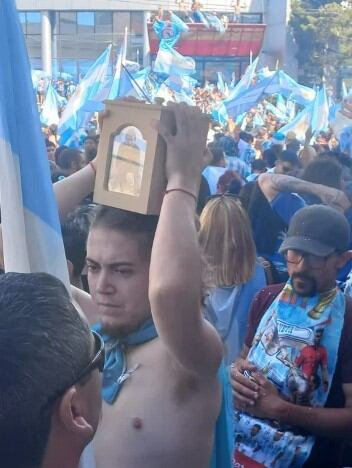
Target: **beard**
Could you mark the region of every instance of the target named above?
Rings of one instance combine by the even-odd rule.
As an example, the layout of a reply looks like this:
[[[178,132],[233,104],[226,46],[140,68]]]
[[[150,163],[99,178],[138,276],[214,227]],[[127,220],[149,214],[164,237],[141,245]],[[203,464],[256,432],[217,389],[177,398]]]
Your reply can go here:
[[[293,273],[291,276],[291,284],[293,289],[296,294],[302,297],[310,297],[314,296],[317,292],[317,284],[315,279],[311,276],[307,274],[301,273]]]

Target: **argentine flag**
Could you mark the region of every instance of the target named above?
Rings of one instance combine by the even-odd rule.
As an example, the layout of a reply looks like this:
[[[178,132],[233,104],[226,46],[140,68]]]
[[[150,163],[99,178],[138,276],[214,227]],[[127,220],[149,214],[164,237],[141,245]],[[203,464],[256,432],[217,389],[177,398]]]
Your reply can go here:
[[[101,94],[101,90],[104,88],[106,81],[106,76],[108,71],[111,48],[110,44],[92,66],[77,87],[75,92],[70,99],[67,106],[64,111],[59,122],[58,128],[58,132],[60,136],[60,144],[63,145],[70,141],[76,132],[81,128],[83,123],[86,119],[86,112],[84,109],[85,104],[89,101],[97,101],[97,97]]]
[[[67,269],[56,202],[53,193],[48,162],[32,87],[30,67],[21,27],[15,5],[13,0],[2,0],[0,11],[0,34],[1,38],[0,63],[0,190],[5,271],[26,272],[47,272],[59,278],[68,286]]]
[[[52,124],[58,124],[59,120],[58,109],[58,96],[56,92],[51,83],[49,83],[47,90],[45,99],[42,108],[40,119],[43,124],[48,126]]]
[[[168,75],[192,75],[195,71],[195,61],[190,57],[186,57],[182,55],[173,48],[164,46],[164,48],[159,48],[159,49],[154,65],[153,71],[157,73]]]

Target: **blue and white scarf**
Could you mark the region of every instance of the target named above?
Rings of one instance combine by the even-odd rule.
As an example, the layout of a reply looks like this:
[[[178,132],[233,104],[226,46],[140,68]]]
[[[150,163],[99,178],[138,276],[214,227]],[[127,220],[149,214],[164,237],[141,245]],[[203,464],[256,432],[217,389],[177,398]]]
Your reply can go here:
[[[103,333],[100,323],[93,327],[102,337],[105,344],[105,362],[103,374],[102,389],[102,396],[104,401],[112,405],[115,401],[122,386],[125,380],[129,378],[136,369],[127,369],[127,364],[125,354],[125,347],[133,345],[138,345],[149,341],[157,337],[157,332],[153,321],[150,319],[142,324],[139,328],[127,336],[120,339],[113,338]]]

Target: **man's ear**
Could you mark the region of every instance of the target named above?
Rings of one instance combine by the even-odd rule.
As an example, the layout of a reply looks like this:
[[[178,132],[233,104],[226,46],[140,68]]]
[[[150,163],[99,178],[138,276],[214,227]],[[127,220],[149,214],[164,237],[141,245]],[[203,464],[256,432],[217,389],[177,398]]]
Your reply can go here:
[[[339,255],[338,259],[338,263],[337,264],[338,268],[342,268],[348,261],[352,260],[352,252],[351,250],[347,250],[349,251],[343,252],[343,253]]]
[[[94,430],[91,424],[86,419],[85,409],[86,405],[84,403],[82,395],[77,390],[76,386],[71,386],[65,393],[59,402],[56,414],[60,425],[65,428],[66,432],[72,433],[72,436],[77,435],[86,440],[90,440],[94,435]]]

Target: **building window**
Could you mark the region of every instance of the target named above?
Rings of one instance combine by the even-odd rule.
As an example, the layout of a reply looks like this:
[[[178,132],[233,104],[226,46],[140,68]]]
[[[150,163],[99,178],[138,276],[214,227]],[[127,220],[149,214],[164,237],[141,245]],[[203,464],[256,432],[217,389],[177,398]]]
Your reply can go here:
[[[144,28],[144,17],[143,12],[132,12],[131,15],[131,24],[130,31],[132,35],[141,36],[143,36]]]
[[[128,12],[115,12],[114,14],[113,29],[114,33],[117,37],[122,39],[124,35],[126,26],[130,31],[130,13]]]
[[[94,12],[77,12],[77,28],[79,35],[80,33],[87,34],[93,34],[94,32],[95,21]]]
[[[76,13],[74,12],[60,12],[59,19],[59,33],[62,35],[70,35],[76,34]]]
[[[95,15],[95,32],[98,33],[112,33],[112,12],[96,12]]]
[[[40,12],[27,12],[26,15],[27,30],[26,33],[29,34],[41,34],[41,16]]]

